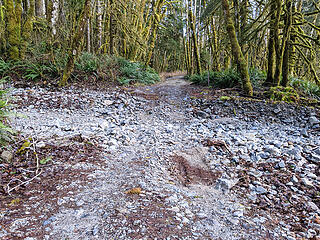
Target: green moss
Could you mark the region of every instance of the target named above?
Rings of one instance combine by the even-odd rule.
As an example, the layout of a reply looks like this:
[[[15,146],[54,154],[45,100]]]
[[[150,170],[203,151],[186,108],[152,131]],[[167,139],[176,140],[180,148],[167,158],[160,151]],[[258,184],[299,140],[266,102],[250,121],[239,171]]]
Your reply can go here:
[[[299,95],[293,88],[289,87],[283,87],[279,86],[277,87],[271,87],[269,91],[268,90],[268,95],[269,95],[271,100],[275,101],[294,102],[298,102],[300,99]]]
[[[219,99],[222,101],[226,101],[231,100],[231,97],[227,96],[221,96]]]

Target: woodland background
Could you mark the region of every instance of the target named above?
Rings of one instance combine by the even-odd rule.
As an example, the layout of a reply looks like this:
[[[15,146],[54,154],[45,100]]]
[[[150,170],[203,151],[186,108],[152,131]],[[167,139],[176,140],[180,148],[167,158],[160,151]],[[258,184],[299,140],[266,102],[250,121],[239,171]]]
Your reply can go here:
[[[320,96],[319,85],[320,5],[319,1],[309,0],[187,0],[64,0],[0,0],[0,79],[10,81],[24,80],[31,82],[40,80],[45,83],[56,82],[60,86],[64,86],[73,80],[89,79],[118,80],[122,85],[136,82],[153,83],[159,80],[158,72],[186,71],[191,80],[198,83],[211,84],[221,87],[233,87],[239,83],[248,96],[253,95],[253,87],[261,85],[275,87],[279,86],[299,88],[315,96]],[[293,90],[282,90],[286,92]]]

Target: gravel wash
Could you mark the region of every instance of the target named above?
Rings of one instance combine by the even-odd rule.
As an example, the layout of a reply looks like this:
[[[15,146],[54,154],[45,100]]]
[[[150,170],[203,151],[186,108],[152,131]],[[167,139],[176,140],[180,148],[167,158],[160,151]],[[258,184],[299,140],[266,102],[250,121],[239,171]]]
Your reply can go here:
[[[25,211],[38,210],[38,215],[15,219],[5,229],[0,226],[0,238],[5,239],[13,231],[19,239],[209,239],[320,239],[320,182],[319,167],[320,161],[319,112],[314,109],[285,104],[271,104],[263,102],[235,99],[223,101],[218,98],[209,100],[193,97],[192,92],[201,90],[190,85],[180,78],[174,78],[158,85],[125,89],[117,88],[106,91],[81,90],[71,88],[60,91],[51,91],[39,88],[13,90],[18,116],[11,120],[13,124],[25,137],[36,136],[43,145],[58,138],[68,138],[79,135],[87,139],[95,139],[103,149],[97,162],[71,164],[63,163],[66,168],[85,173],[84,177],[60,184],[51,184],[65,194],[51,197],[55,211],[41,203],[25,206]],[[41,228],[41,236],[32,234],[34,228]]]

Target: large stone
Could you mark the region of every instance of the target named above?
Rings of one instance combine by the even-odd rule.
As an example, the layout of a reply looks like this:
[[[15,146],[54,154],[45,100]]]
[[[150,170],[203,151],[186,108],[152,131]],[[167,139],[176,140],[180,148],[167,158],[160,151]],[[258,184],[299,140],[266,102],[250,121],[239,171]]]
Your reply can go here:
[[[7,162],[9,163],[11,162],[13,158],[13,154],[9,151],[5,150],[6,151],[3,151],[1,155],[1,159],[2,159]]]
[[[315,163],[320,163],[320,155],[312,153],[311,156],[312,156],[310,160]]]
[[[270,154],[274,155],[278,155],[280,154],[280,150],[277,148],[271,145],[268,145],[264,147],[264,151]]]
[[[320,122],[315,116],[311,116],[309,119],[309,122],[312,126],[320,123]]]
[[[303,184],[307,186],[312,187],[313,185],[312,181],[311,181],[307,178],[303,178],[301,179],[303,183]]]
[[[267,189],[261,186],[257,186],[255,189],[255,192],[259,194],[264,194],[268,192]]]
[[[318,212],[319,210],[318,206],[314,203],[310,201],[310,202],[307,203],[308,207],[311,207],[309,208],[313,210],[312,211]]]
[[[227,192],[234,186],[238,183],[238,179],[231,179],[233,180],[229,179],[221,178],[217,180],[216,189],[222,190],[223,192]]]

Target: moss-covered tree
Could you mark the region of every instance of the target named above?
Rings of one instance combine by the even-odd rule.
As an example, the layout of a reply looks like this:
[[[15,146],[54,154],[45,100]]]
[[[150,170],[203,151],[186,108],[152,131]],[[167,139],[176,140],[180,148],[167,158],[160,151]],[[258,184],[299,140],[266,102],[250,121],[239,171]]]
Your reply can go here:
[[[241,79],[244,92],[250,96],[254,95],[253,94],[253,90],[248,70],[248,64],[246,60],[243,55],[242,51],[237,38],[235,29],[231,14],[230,13],[230,8],[228,0],[222,0],[222,5],[225,17],[226,27],[230,42],[231,46],[232,54],[236,62]]]
[[[85,0],[83,6],[82,11],[78,20],[78,22],[75,33],[72,37],[71,44],[70,48],[67,54],[67,63],[64,69],[62,78],[59,82],[59,86],[63,86],[67,85],[68,81],[73,70],[75,61],[79,55],[79,54],[81,50],[84,37],[84,33],[86,28],[87,20],[89,18],[90,12],[90,0]]]

